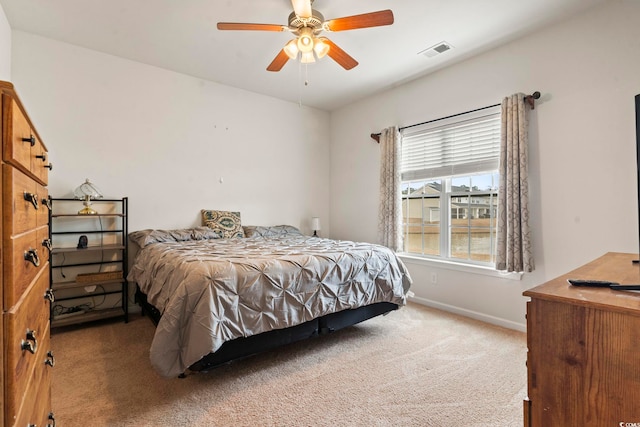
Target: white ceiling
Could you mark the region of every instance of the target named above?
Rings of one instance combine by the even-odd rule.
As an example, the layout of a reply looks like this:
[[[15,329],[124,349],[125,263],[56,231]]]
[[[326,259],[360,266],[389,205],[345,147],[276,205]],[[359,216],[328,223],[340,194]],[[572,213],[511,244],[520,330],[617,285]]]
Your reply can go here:
[[[218,21],[278,24],[286,25],[292,6],[288,0],[0,0],[3,9],[12,28],[235,87],[330,111],[373,93],[384,90],[519,37],[558,20],[564,19],[608,0],[316,0],[312,7],[330,19],[391,8],[395,18],[394,25],[339,32],[323,33],[360,63],[348,72],[328,57],[306,67],[290,60],[278,73],[265,71],[267,66],[292,35],[287,32],[220,31],[215,28]],[[454,49],[432,58],[417,53],[442,41],[448,42]]]

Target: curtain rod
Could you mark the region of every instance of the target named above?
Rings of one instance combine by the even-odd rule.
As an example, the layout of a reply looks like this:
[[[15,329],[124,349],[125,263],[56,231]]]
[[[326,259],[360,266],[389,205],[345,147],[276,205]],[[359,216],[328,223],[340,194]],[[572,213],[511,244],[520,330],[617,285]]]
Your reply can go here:
[[[447,119],[462,115],[471,113],[494,107],[500,106],[502,104],[494,104],[464,112],[455,114],[448,116],[415,124],[402,127],[399,128],[399,131],[406,129]],[[535,109],[535,100],[540,98],[541,95],[539,91],[536,91],[532,94],[524,97],[524,101],[530,105],[531,109]],[[370,136],[372,139],[379,143],[379,138],[382,133],[372,133]]]

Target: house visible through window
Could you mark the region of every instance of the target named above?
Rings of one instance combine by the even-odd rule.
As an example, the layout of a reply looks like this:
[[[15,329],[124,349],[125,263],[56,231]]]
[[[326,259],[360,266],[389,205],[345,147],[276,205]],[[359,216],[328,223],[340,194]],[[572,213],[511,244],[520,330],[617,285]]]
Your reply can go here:
[[[415,255],[451,260],[474,264],[495,265],[499,152],[500,148],[500,112],[498,106],[403,130],[402,135],[402,197],[404,252]]]

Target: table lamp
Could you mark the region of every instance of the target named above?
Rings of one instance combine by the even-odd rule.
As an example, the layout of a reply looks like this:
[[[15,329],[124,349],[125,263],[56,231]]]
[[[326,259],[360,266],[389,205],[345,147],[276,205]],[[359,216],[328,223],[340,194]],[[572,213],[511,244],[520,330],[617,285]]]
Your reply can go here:
[[[86,181],[80,185],[75,189],[73,193],[76,199],[82,200],[85,207],[78,212],[78,214],[83,215],[94,215],[98,213],[91,208],[91,200],[95,199],[99,199],[103,198],[103,196],[99,189],[87,178]]]
[[[313,236],[316,236],[317,238],[317,230],[318,232],[321,228],[320,225],[320,221],[319,217],[312,217],[312,222],[311,227],[313,231]]]

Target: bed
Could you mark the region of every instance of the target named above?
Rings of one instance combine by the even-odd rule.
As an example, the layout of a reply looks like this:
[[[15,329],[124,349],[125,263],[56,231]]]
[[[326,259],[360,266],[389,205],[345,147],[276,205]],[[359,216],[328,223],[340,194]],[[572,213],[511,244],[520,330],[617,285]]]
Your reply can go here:
[[[380,245],[334,240],[303,235],[296,227],[284,225],[271,227],[249,226],[231,237],[207,226],[176,230],[141,230],[130,234],[131,241],[139,247],[127,279],[137,284],[137,300],[157,325],[150,351],[150,362],[160,375],[167,377],[179,376],[188,371],[206,370],[224,363],[288,343],[328,333],[404,306],[411,279],[404,265],[394,252]]]

